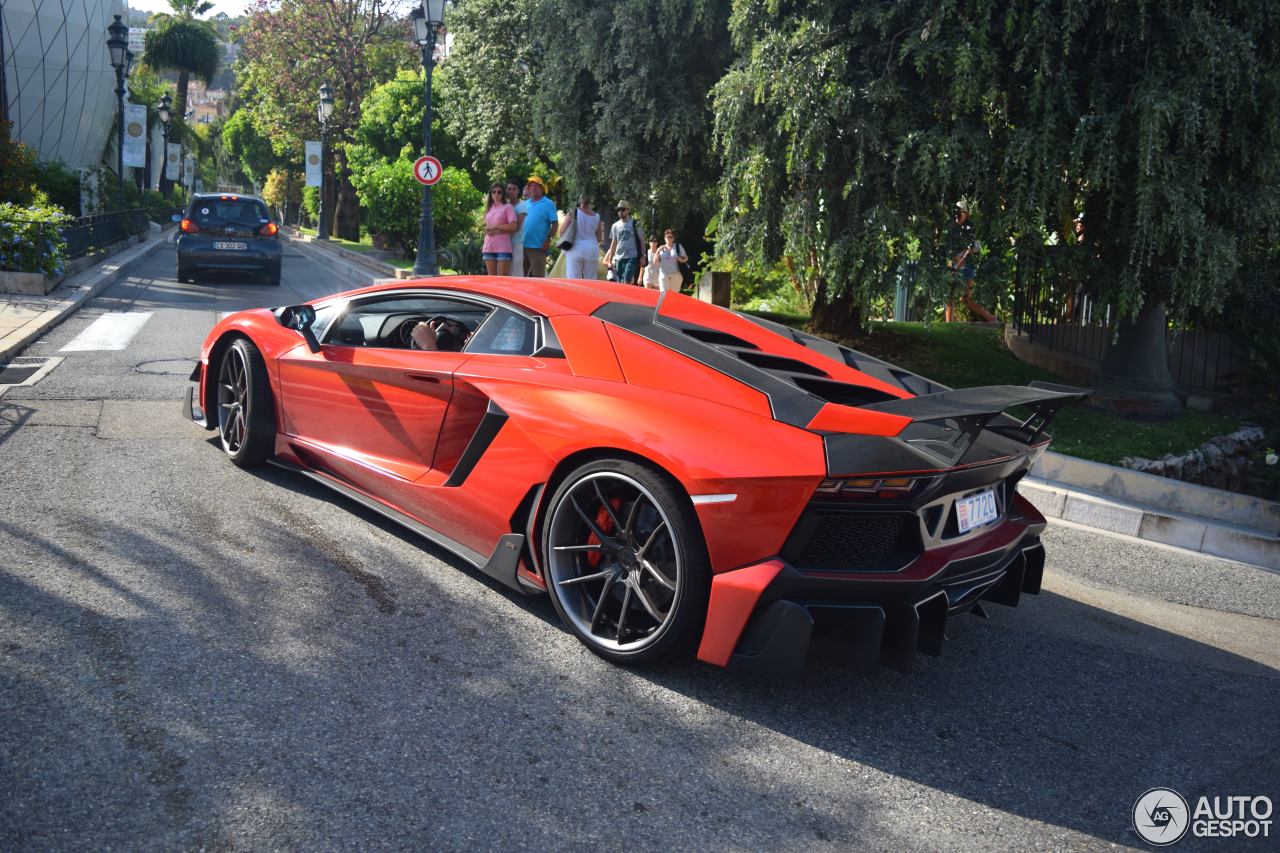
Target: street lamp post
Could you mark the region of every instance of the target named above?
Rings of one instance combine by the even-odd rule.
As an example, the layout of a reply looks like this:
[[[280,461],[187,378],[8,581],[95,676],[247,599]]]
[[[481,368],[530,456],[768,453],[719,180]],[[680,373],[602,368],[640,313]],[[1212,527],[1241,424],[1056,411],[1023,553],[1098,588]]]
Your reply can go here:
[[[444,9],[446,0],[421,0],[421,6],[412,10],[411,15],[415,30],[415,40],[420,47],[423,66],[425,71],[424,80],[425,108],[423,123],[425,154],[431,156],[432,92],[432,77],[435,64],[434,56],[438,29],[443,25]],[[416,257],[412,274],[422,276],[435,276],[439,274],[435,248],[432,201],[432,186],[425,185],[423,192]]]
[[[115,71],[117,83],[116,92],[118,104],[117,173],[119,187],[122,192],[124,186],[123,173],[124,111],[125,80],[128,57],[128,28],[122,21],[122,15],[114,15],[114,22],[108,26],[108,34],[107,45],[109,50],[111,63]]]
[[[326,153],[325,149],[329,120],[332,115],[334,107],[333,93],[331,87],[326,83],[319,88],[319,99],[318,114],[321,132],[320,146],[321,172],[321,182],[318,195],[319,202],[317,232],[317,240],[328,240],[331,232],[330,214],[325,203],[325,197],[327,189],[326,180]]]
[[[161,122],[163,130],[162,167],[158,180],[158,190],[166,190],[169,136],[172,118],[171,98],[169,93],[165,92],[157,108],[159,121]],[[167,198],[169,193],[165,193]]]

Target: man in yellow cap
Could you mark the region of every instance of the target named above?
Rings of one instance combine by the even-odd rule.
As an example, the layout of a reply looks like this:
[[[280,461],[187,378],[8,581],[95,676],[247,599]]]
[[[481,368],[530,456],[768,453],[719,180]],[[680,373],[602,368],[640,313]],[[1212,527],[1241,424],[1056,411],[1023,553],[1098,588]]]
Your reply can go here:
[[[540,177],[534,175],[529,177],[526,184],[527,204],[523,235],[525,274],[530,277],[545,277],[547,253],[552,240],[558,232],[558,216],[554,202],[545,196],[545,185]]]

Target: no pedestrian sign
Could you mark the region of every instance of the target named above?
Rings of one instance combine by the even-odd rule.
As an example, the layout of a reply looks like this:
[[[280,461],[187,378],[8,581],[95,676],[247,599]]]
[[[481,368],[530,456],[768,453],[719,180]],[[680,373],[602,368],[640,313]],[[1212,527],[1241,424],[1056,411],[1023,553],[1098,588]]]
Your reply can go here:
[[[421,183],[428,186],[436,183],[440,180],[442,173],[442,165],[439,160],[432,156],[422,156],[414,163],[414,176]]]

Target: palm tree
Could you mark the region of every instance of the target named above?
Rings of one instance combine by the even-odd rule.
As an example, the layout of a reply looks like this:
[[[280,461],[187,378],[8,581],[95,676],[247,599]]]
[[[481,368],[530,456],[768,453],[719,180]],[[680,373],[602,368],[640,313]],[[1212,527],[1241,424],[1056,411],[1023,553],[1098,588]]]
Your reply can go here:
[[[195,16],[208,12],[214,5],[206,0],[168,0],[174,14],[158,13],[150,17],[154,27],[146,33],[144,61],[155,70],[175,70],[178,75],[174,114],[180,122],[185,121],[189,82],[192,75],[208,84],[218,70],[221,56],[217,31],[210,22],[199,20]],[[167,180],[162,180],[162,187],[167,187]]]

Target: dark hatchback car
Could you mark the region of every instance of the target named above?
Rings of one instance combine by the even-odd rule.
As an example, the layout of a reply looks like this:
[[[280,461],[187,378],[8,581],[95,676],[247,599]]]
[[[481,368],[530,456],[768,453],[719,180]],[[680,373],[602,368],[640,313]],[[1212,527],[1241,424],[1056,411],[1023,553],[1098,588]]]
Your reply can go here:
[[[251,272],[265,277],[272,286],[280,283],[282,250],[278,225],[272,220],[266,204],[255,196],[219,193],[195,195],[181,221],[177,241],[177,277],[180,282],[195,281],[204,272]]]

